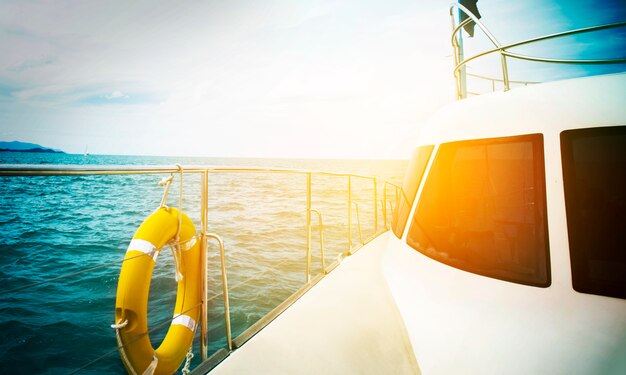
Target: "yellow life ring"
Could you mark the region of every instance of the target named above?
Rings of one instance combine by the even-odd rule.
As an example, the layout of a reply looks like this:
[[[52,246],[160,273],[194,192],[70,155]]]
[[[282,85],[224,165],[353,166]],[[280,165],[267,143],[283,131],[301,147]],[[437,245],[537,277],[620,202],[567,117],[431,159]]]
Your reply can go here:
[[[172,374],[178,369],[192,343],[196,325],[200,316],[201,290],[201,256],[200,241],[195,241],[195,227],[187,215],[181,212],[182,220],[179,216],[179,211],[173,208],[161,207],[143,222],[130,242],[120,274],[116,298],[115,317],[117,324],[112,327],[117,329],[116,333],[120,355],[128,372],[132,374]],[[152,274],[159,250],[169,242],[175,239],[177,232],[179,236],[179,243],[183,248],[178,255],[177,264],[183,279],[178,281],[177,296],[173,319],[165,338],[156,350],[152,347],[148,334],[147,308],[149,291]],[[178,231],[180,218],[182,225]]]

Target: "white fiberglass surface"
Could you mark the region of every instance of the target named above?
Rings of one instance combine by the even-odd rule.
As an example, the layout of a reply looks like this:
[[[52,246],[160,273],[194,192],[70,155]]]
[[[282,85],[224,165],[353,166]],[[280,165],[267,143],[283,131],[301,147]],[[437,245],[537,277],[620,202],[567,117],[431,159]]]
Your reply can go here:
[[[384,264],[387,279],[408,331],[418,364],[424,374],[450,374],[454,373],[483,374],[546,374],[563,373],[574,374],[615,373],[626,366],[623,354],[626,350],[626,318],[624,313],[626,306],[623,300],[580,294],[563,285],[540,288],[512,283],[485,277],[458,270],[430,259],[397,240],[396,244],[388,248]]]
[[[560,133],[566,129],[625,125],[626,107],[620,103],[626,95],[626,73],[611,76],[594,77],[533,87],[460,102],[439,113],[425,127],[418,145],[435,144],[434,158],[444,142],[501,137],[536,133],[543,135],[545,166],[545,186],[549,258],[551,281],[547,287],[530,286],[496,279],[461,270],[425,256],[407,244],[408,227],[401,239],[391,237],[383,262],[384,273],[407,329],[419,366],[424,374],[478,373],[483,374],[626,374],[626,300],[577,292],[573,289],[561,162]],[[411,224],[433,166],[427,170],[409,218]]]

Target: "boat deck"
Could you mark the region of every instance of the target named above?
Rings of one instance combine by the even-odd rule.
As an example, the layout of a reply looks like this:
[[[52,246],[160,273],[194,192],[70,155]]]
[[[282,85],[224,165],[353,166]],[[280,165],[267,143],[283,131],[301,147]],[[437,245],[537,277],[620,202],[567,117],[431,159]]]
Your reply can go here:
[[[343,260],[342,264],[328,275],[266,327],[249,340],[245,345],[235,351],[210,373],[214,374],[256,373],[321,374],[420,374],[405,327],[383,275],[381,260],[390,231],[380,236],[355,254]]]

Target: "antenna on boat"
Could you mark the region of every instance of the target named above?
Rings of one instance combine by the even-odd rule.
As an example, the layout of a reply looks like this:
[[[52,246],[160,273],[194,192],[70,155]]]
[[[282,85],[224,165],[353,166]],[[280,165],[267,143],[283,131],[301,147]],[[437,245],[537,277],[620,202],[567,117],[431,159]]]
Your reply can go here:
[[[460,84],[460,91],[461,99],[467,98],[467,78],[466,80],[467,74],[466,69],[468,68],[464,64],[459,71],[460,77],[459,76]],[[459,62],[464,61],[464,54],[463,33],[459,32],[458,42],[459,50],[458,54],[459,58]],[[460,15],[464,14],[459,8],[458,12],[460,17]]]
[[[468,35],[468,36],[473,38],[475,23],[470,16],[470,13],[478,19],[481,17],[477,7],[478,0],[459,0],[457,8],[458,22],[458,27],[462,27]],[[465,64],[459,68],[458,87],[457,91],[459,99],[467,98],[467,87],[466,78],[467,74]],[[464,60],[463,36],[463,32],[459,29],[456,46],[455,57],[455,67]],[[452,14],[454,7],[450,8],[452,22],[453,36],[454,39],[454,31],[457,27],[455,23],[454,15]]]
[[[478,19],[482,18],[481,17],[480,13],[477,7],[478,0],[459,0],[459,4],[466,8],[470,12]],[[476,24],[473,20],[469,19],[471,20],[462,27],[467,33],[470,38],[474,36],[474,28]],[[470,18],[468,14],[459,9],[458,13],[459,15],[459,23],[463,23],[466,19]]]
[[[473,37],[474,33],[474,28],[476,24],[472,18],[480,19],[481,17],[477,7],[478,0],[459,0],[457,4],[453,4],[450,9],[450,13],[452,24],[454,53],[455,63],[455,69],[460,63],[464,61],[463,36],[463,29],[467,33],[469,37]],[[458,69],[457,84],[457,98],[462,99],[467,98],[466,65],[464,64]],[[458,23],[456,22],[453,12],[457,7]],[[458,29],[458,37],[454,36]]]

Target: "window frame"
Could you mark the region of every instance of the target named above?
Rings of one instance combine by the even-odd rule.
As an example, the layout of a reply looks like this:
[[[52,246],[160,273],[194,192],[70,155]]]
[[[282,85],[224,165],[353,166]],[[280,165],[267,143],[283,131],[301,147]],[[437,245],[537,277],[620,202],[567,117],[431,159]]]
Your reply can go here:
[[[626,125],[618,125],[618,126],[569,129],[560,132],[559,137],[561,149],[561,169],[563,176],[563,190],[565,201],[566,223],[568,243],[568,253],[570,262],[571,280],[572,288],[579,293],[623,299],[626,299],[626,292],[619,289],[619,285],[603,286],[584,276],[580,270],[591,259],[583,257],[586,249],[578,248],[576,242],[575,233],[578,228],[575,222],[578,217],[574,217],[578,212],[579,199],[576,199],[578,190],[574,150],[574,143],[576,139],[609,136],[617,134],[622,135],[626,132]]]
[[[541,132],[532,134],[461,140],[441,143],[436,148],[436,152],[431,156],[430,165],[422,179],[420,188],[414,202],[413,210],[408,227],[406,239],[406,245],[425,256],[447,266],[476,275],[517,284],[546,288],[550,286],[552,282],[549,233],[549,227],[547,207],[545,148],[544,136]],[[541,192],[536,193],[535,199],[542,199],[542,209],[538,214],[543,218],[541,223],[543,234],[543,249],[537,251],[537,255],[545,257],[544,265],[545,281],[541,282],[522,280],[482,272],[471,267],[463,267],[451,262],[446,262],[443,258],[430,256],[427,252],[422,251],[411,245],[410,236],[413,225],[419,226],[421,231],[422,225],[416,222],[420,209],[420,205],[424,204],[422,200],[433,172],[437,172],[438,163],[440,162],[441,152],[452,145],[458,149],[462,147],[483,146],[502,144],[518,143],[521,142],[531,142],[533,149],[533,173],[535,180],[535,184],[540,184]]]
[[[408,165],[400,192],[400,199],[393,211],[390,226],[392,232],[398,239],[402,239],[410,219],[414,204],[431,162],[435,153],[435,145],[423,145],[416,148]],[[405,190],[408,185],[414,186],[414,192]],[[399,220],[402,220],[401,228],[398,228]],[[411,185],[412,178],[416,183]],[[411,173],[415,170],[415,174]],[[402,219],[400,216],[402,213]]]

